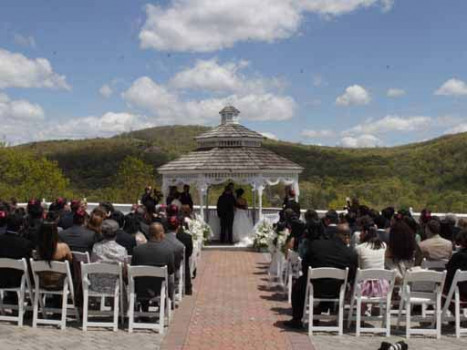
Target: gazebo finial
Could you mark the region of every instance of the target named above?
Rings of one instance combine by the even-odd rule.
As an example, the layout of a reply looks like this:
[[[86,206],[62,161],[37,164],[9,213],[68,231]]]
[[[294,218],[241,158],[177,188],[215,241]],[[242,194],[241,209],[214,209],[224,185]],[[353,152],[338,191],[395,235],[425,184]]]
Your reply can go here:
[[[240,111],[231,105],[229,104],[220,111],[219,113],[221,116],[221,124],[230,124],[232,123],[237,124],[238,122],[238,117],[237,117],[240,113]]]

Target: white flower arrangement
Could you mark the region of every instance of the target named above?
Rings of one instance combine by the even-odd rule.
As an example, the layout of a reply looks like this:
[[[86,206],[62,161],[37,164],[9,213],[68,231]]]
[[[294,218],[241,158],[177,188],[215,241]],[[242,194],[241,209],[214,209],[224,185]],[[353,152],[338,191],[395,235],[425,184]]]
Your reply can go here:
[[[268,246],[269,251],[273,254],[278,251],[284,251],[286,242],[289,235],[289,230],[286,228],[280,231],[273,230],[273,234],[270,237],[269,243]]]
[[[194,218],[196,219],[189,219],[187,218],[185,219],[188,225],[188,230],[191,235],[192,235],[193,241],[202,241],[204,242],[208,240],[212,235],[212,231],[211,227],[198,217]]]
[[[258,249],[265,248],[269,247],[271,237],[274,233],[274,229],[271,223],[265,220],[260,221],[255,227],[255,236],[253,246]]]

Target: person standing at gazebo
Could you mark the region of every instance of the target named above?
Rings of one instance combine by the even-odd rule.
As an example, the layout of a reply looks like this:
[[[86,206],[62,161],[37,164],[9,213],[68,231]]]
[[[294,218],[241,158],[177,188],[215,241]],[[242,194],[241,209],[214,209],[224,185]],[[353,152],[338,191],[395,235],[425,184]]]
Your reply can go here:
[[[225,187],[224,191],[218,199],[217,204],[217,213],[220,220],[221,229],[220,236],[221,244],[226,242],[232,244],[233,242],[233,229],[234,213],[236,201],[235,197],[233,194],[233,184],[231,183]]]

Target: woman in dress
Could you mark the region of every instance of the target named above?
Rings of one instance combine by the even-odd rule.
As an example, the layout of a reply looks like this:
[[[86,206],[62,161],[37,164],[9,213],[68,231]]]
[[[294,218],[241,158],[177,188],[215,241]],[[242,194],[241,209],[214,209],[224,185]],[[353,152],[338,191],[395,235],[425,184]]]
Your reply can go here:
[[[251,246],[253,243],[253,225],[248,215],[248,206],[247,201],[243,197],[244,191],[241,187],[235,191],[237,197],[235,207],[235,213],[233,225],[233,234],[234,242],[236,242],[236,246]]]

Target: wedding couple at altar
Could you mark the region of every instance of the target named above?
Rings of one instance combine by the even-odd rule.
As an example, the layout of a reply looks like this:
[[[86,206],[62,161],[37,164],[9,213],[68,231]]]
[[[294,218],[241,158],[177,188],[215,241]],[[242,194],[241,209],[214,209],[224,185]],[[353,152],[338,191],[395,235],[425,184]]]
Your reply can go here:
[[[220,222],[220,239],[221,243],[227,243],[234,244],[237,246],[250,246],[253,242],[253,224],[248,214],[248,204],[245,198],[243,198],[244,191],[241,187],[234,191],[234,187],[233,183],[229,183],[225,188],[223,194],[218,198],[217,205],[217,212]]]

